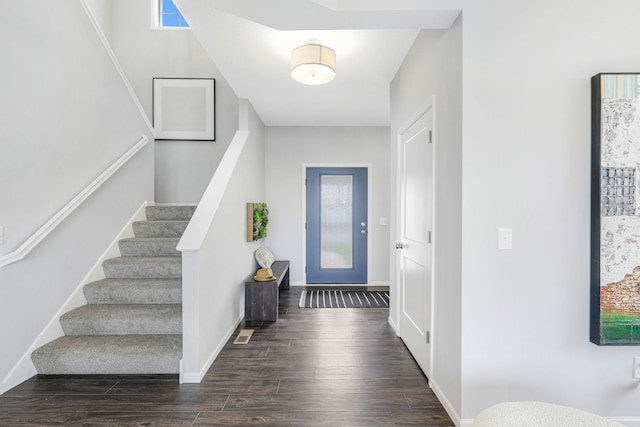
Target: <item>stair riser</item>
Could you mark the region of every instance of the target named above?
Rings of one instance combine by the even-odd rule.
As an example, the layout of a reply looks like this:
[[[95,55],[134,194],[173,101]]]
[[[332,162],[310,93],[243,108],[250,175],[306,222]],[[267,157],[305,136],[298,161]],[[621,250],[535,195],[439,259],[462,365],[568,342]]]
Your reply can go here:
[[[155,322],[146,323],[136,322],[135,319],[114,319],[111,321],[103,319],[95,322],[88,322],[60,321],[63,330],[66,335],[127,335],[131,334],[144,335],[177,334],[182,333],[182,328],[181,319],[162,319]]]
[[[150,206],[146,208],[146,218],[151,221],[162,220],[190,220],[196,207],[194,206]]]
[[[88,304],[181,304],[181,289],[175,290],[164,290],[143,289],[145,290],[110,292],[96,292],[89,294],[85,293]]]
[[[120,240],[119,245],[121,255],[126,257],[135,256],[141,257],[162,256],[181,256],[181,252],[177,251],[176,248],[179,238],[169,240],[153,241],[144,241],[132,239]]]
[[[109,281],[98,281],[85,286],[83,290],[88,304],[180,304],[182,299],[182,290],[180,281],[178,280],[168,283],[158,280],[157,283],[139,280],[128,283],[103,283]]]
[[[179,374],[179,361],[182,356],[182,344],[180,335],[170,336],[153,335],[155,336],[118,336],[62,337],[37,349],[32,353],[31,358],[39,374],[52,375],[79,374],[91,375],[100,374]]]
[[[182,334],[182,321],[180,313],[170,312],[166,310],[158,312],[156,316],[149,316],[141,317],[120,315],[111,317],[107,315],[93,318],[77,317],[73,315],[73,311],[61,316],[60,323],[66,335],[139,335]]]
[[[180,278],[182,274],[182,265],[180,257],[176,257],[175,261],[171,262],[146,262],[142,263],[130,262],[126,263],[122,262],[118,263],[103,263],[103,269],[107,278]]]
[[[184,232],[188,223],[187,221],[169,221],[153,222],[143,221],[133,223],[133,229],[136,237],[180,237]]]
[[[58,360],[54,363],[36,359],[32,359],[33,362],[39,375],[122,375],[171,374],[179,374],[179,358],[171,357],[166,357],[162,359],[149,357],[147,358],[139,358],[127,360],[122,358],[115,360],[109,359],[103,360],[93,357],[79,357],[67,356]]]

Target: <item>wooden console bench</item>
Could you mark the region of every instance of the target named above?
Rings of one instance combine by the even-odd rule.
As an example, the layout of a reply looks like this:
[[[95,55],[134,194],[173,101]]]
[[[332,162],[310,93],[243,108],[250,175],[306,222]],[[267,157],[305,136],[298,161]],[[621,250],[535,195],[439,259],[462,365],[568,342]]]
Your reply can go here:
[[[271,267],[273,274],[277,279],[272,281],[264,282],[255,281],[253,273],[245,279],[245,321],[277,321],[278,315],[278,309],[279,289],[289,289],[289,261],[275,261]]]

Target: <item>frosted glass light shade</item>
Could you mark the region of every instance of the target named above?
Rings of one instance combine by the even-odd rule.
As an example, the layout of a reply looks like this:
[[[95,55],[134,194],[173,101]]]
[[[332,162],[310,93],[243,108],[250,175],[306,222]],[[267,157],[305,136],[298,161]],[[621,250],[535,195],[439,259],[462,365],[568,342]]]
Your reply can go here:
[[[331,49],[317,43],[309,43],[298,47],[291,52],[291,75],[293,79],[303,84],[318,85],[328,83],[334,79],[336,72],[336,53]]]

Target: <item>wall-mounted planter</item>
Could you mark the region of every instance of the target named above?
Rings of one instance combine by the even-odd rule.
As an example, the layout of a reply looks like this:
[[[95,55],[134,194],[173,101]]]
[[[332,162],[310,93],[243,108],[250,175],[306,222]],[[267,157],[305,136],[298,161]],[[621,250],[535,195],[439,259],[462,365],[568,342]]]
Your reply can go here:
[[[268,214],[269,214],[266,203],[247,203],[247,242],[263,240],[267,235]]]

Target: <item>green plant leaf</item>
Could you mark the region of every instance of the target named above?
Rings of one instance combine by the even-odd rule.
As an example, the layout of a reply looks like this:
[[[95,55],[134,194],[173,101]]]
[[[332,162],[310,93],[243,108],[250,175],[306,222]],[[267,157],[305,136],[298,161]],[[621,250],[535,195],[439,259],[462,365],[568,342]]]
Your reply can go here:
[[[269,212],[266,203],[254,203],[253,220],[253,241],[264,239],[267,235],[268,214]]]

